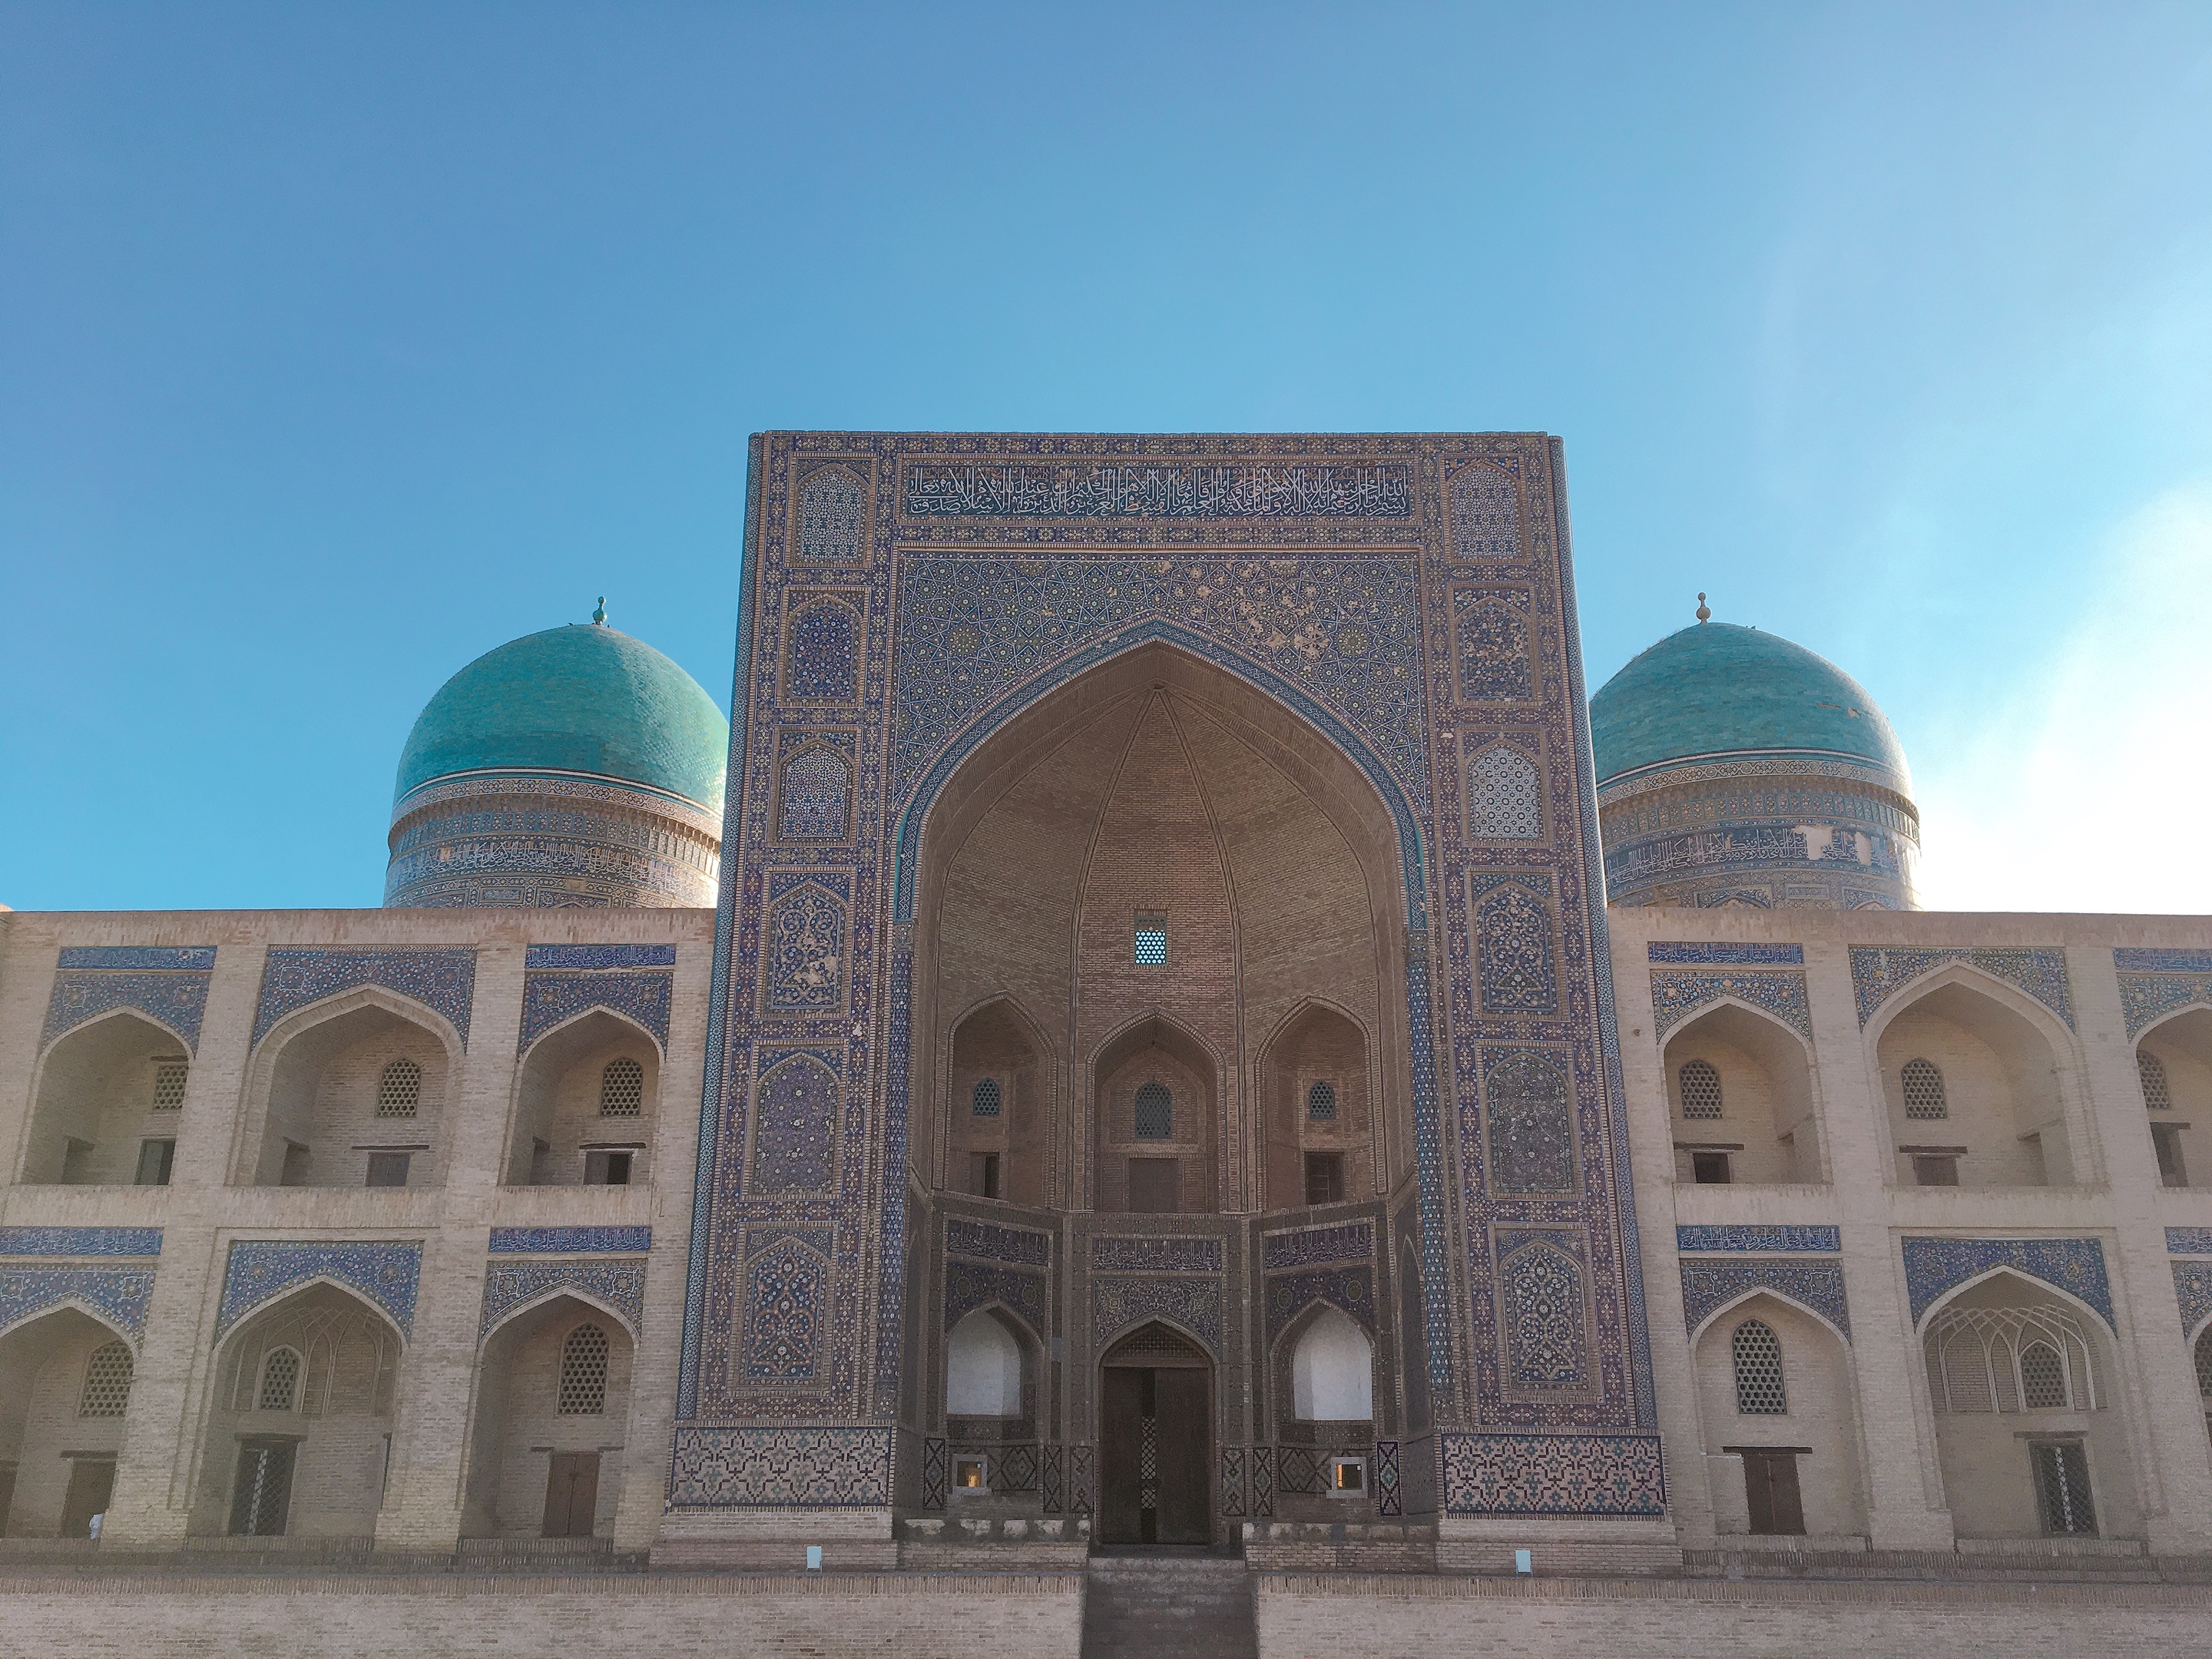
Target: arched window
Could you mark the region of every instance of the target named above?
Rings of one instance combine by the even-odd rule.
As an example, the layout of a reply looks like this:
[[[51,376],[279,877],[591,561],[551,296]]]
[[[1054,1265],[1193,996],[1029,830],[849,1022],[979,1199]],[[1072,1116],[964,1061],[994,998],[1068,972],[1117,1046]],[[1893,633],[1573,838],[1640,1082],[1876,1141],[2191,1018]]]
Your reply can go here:
[[[421,1095],[422,1069],[414,1060],[403,1057],[389,1062],[383,1069],[378,1085],[375,1112],[378,1117],[412,1118],[416,1114]]]
[[[2194,1352],[2195,1369],[2201,1395],[2212,1401],[2212,1326],[2209,1326],[2197,1339]]]
[[[604,1328],[587,1322],[571,1330],[563,1344],[556,1409],[556,1415],[598,1416],[605,1412],[611,1341]]]
[[[1324,1310],[1300,1337],[1291,1358],[1293,1415],[1302,1421],[1365,1421],[1372,1418],[1372,1346],[1358,1324],[1337,1309]]]
[[[1157,1081],[1145,1083],[1137,1090],[1134,1099],[1134,1137],[1142,1139],[1170,1139],[1173,1135],[1172,1097],[1166,1086]]]
[[[1333,1084],[1326,1080],[1316,1080],[1310,1087],[1307,1097],[1307,1109],[1310,1121],[1319,1122],[1334,1122],[1337,1117],[1337,1095]]]
[[[1905,1118],[1915,1121],[1937,1121],[1948,1118],[1948,1101],[1942,1074],[1935,1064],[1924,1059],[1917,1058],[1906,1061],[1900,1073]]]
[[[1730,1343],[1738,1413],[1744,1414],[1781,1415],[1788,1411],[1780,1344],[1775,1332],[1766,1323],[1755,1318],[1744,1321],[1733,1332]]]
[[[2033,1341],[2022,1348],[2019,1358],[2023,1407],[2029,1410],[2064,1410],[2069,1403],[2064,1363],[2057,1350],[2047,1342]]]
[[[80,1418],[119,1418],[126,1414],[134,1374],[134,1363],[129,1346],[119,1340],[103,1345],[90,1355],[79,1401],[78,1414]]]
[[[2140,1083],[2147,1108],[2152,1110],[2168,1110],[2172,1107],[2166,1072],[2160,1056],[2147,1049],[2137,1048],[2136,1061]]]
[[[1705,1060],[1691,1060],[1681,1066],[1678,1073],[1682,1115],[1686,1120],[1719,1119],[1723,1115],[1722,1085],[1718,1071]]]
[[[601,1116],[635,1117],[641,1116],[644,1079],[643,1066],[636,1060],[628,1057],[618,1057],[609,1061],[602,1072],[599,1106]]]
[[[1001,1085],[997,1079],[988,1078],[979,1080],[974,1086],[971,1095],[971,1115],[980,1118],[996,1118],[1001,1115],[1003,1098]]]
[[[256,1396],[256,1408],[264,1411],[286,1412],[295,1410],[302,1367],[301,1354],[290,1346],[278,1346],[269,1351],[263,1360],[259,1386]]]
[[[152,1101],[152,1110],[179,1110],[183,1103],[189,1072],[188,1062],[164,1062],[157,1065]]]
[[[1023,1413],[1021,1351],[1012,1334],[989,1312],[977,1309],[957,1322],[947,1341],[947,1414],[1018,1419]]]

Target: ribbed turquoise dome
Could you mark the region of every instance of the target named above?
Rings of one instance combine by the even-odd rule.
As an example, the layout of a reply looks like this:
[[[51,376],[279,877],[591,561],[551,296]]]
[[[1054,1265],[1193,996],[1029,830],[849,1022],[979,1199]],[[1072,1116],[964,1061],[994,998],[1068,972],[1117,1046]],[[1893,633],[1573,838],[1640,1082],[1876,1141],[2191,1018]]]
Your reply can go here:
[[[621,780],[674,794],[720,815],[730,732],[727,723],[707,692],[671,658],[628,635],[600,624],[574,624],[527,635],[491,651],[458,672],[431,699],[414,726],[398,768],[395,804],[434,779],[486,769],[576,773]]]
[[[1717,758],[1746,752],[1843,755],[1888,769],[1899,793],[1910,793],[1909,775],[1903,750],[1884,714],[1855,680],[1818,654],[1775,635],[1750,628],[1707,621],[1668,635],[1630,661],[1591,700],[1591,722],[1599,784],[1644,769],[1698,758]]]

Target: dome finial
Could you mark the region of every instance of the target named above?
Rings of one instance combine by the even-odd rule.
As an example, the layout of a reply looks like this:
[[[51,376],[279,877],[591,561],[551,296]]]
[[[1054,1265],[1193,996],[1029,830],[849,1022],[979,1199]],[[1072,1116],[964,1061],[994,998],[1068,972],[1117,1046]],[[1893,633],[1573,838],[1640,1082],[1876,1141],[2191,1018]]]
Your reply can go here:
[[[1707,595],[1701,591],[1698,595],[1698,604],[1695,614],[1697,620],[1700,624],[1710,621],[1711,612],[1705,604]]]
[[[597,606],[591,617],[594,624],[603,626],[606,624],[606,617],[605,596],[599,596]]]

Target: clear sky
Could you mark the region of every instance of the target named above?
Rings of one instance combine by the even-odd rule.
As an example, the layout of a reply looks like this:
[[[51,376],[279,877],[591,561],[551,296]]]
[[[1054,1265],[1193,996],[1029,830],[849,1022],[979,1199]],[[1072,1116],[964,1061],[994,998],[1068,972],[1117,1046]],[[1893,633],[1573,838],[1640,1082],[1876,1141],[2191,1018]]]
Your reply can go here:
[[[3,0],[0,45],[0,901],[20,908],[364,906],[380,902],[392,770],[414,714],[449,673],[493,645],[591,611],[669,652],[726,703],[731,675],[745,434],[765,427],[1170,430],[1544,429],[1565,437],[1591,684],[1711,599],[1718,617],[1779,631],[1846,666],[1892,715],[1915,767],[1931,907],[2212,910],[2212,6],[1246,6],[40,4]]]

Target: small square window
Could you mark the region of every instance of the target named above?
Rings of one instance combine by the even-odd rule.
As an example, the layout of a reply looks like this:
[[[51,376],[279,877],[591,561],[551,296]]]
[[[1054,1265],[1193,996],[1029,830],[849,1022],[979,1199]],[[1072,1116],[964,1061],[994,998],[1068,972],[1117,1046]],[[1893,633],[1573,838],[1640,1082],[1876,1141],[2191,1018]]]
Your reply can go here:
[[[1732,1175],[1729,1154],[1725,1152],[1695,1152],[1691,1154],[1693,1182],[1697,1184],[1732,1184]]]
[[[1337,1457],[1329,1462],[1328,1495],[1338,1498],[1357,1498],[1364,1497],[1366,1492],[1366,1463],[1364,1458]]]
[[[170,1184],[175,1145],[174,1139],[159,1138],[142,1140],[135,1183],[141,1186],[166,1186]]]
[[[970,1154],[970,1190],[975,1195],[988,1199],[1000,1198],[1000,1160],[997,1153]]]
[[[989,1479],[988,1460],[979,1457],[957,1457],[953,1460],[952,1485],[956,1491],[980,1496],[987,1494],[989,1489]]]
[[[1911,1158],[1916,1185],[1923,1187],[1959,1187],[1958,1157],[1948,1154],[1917,1154]]]
[[[585,1185],[624,1186],[630,1184],[634,1154],[629,1150],[592,1150],[586,1152]]]
[[[1143,966],[1164,966],[1167,961],[1167,925],[1164,915],[1148,914],[1137,915],[1134,925],[1133,959],[1136,964]]]
[[[1331,1152],[1308,1152],[1304,1158],[1305,1181],[1305,1203],[1310,1206],[1340,1202],[1344,1196],[1343,1163],[1340,1154]]]
[[[411,1154],[405,1152],[377,1152],[368,1154],[366,1184],[369,1188],[403,1188],[407,1185]]]

